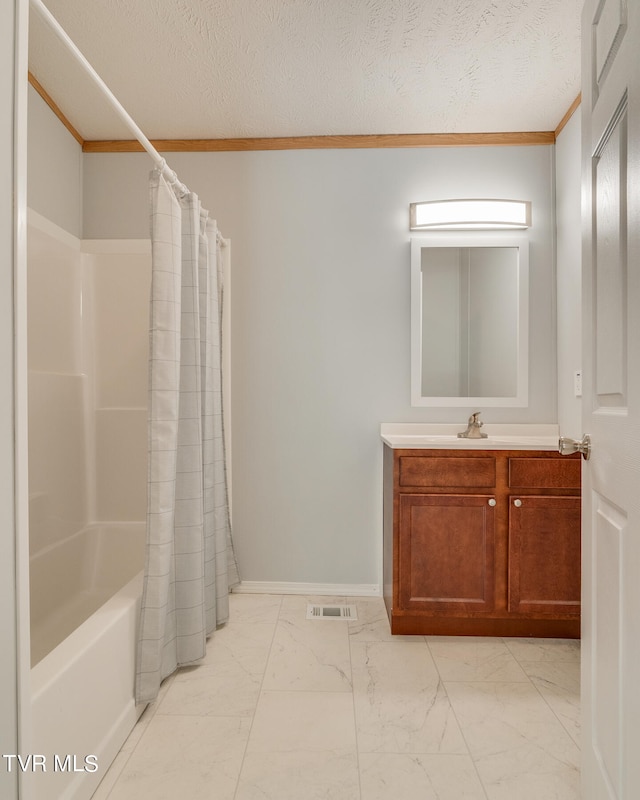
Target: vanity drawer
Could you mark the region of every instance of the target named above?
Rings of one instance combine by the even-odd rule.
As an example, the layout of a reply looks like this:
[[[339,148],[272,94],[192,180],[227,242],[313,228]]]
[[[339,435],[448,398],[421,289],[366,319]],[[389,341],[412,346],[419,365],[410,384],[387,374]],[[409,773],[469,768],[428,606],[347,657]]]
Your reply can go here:
[[[509,487],[525,489],[574,489],[579,490],[581,486],[581,456],[576,453],[577,457],[571,456],[548,458],[531,458],[521,457],[509,459]]]
[[[440,456],[432,457],[408,456],[400,456],[399,461],[399,487],[451,487],[492,488],[496,485],[496,465],[495,458],[490,456],[473,458]]]

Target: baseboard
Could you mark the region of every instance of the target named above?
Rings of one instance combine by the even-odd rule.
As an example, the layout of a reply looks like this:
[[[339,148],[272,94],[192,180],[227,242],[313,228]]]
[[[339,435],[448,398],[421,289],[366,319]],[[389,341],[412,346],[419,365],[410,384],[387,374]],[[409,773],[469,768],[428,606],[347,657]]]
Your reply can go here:
[[[261,594],[277,594],[319,596],[370,596],[381,597],[380,586],[376,584],[328,584],[293,582],[278,582],[242,581],[239,585],[233,588],[233,593]]]

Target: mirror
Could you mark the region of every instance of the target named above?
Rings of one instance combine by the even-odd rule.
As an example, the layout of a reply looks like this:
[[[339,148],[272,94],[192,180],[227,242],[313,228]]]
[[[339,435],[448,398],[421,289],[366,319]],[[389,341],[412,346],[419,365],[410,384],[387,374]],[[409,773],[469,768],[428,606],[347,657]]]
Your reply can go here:
[[[528,242],[525,236],[511,234],[482,236],[458,234],[454,236],[438,235],[411,238],[412,406],[526,406],[528,401]]]

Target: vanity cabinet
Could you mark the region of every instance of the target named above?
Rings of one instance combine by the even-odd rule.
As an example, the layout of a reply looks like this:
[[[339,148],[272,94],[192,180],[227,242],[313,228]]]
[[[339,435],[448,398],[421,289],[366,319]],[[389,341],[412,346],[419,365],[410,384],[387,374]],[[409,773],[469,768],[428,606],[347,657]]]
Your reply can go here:
[[[579,637],[580,626],[580,456],[562,456],[552,451],[395,449],[385,446],[384,469],[384,569],[385,599],[393,633],[465,635]]]

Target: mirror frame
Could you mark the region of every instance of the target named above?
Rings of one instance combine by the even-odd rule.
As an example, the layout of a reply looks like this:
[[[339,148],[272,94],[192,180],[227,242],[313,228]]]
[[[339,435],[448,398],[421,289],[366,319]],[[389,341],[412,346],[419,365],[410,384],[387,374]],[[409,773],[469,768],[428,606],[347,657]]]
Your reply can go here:
[[[492,233],[486,234],[468,233],[422,235],[411,237],[411,405],[434,407],[524,407],[528,406],[528,392],[529,290],[529,242],[526,234]],[[518,250],[517,279],[518,326],[516,395],[504,397],[460,397],[426,396],[422,394],[422,250],[429,247],[481,248],[512,247]]]

